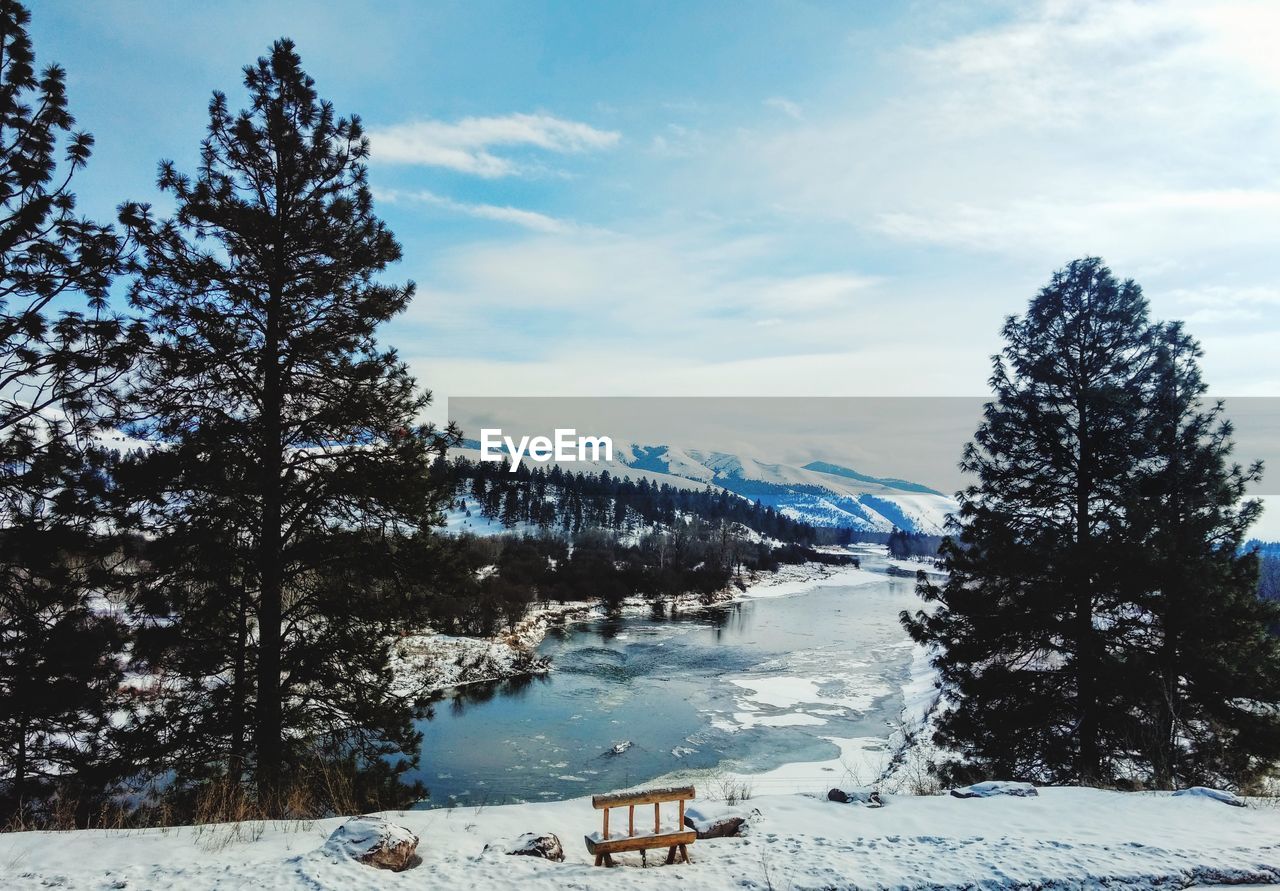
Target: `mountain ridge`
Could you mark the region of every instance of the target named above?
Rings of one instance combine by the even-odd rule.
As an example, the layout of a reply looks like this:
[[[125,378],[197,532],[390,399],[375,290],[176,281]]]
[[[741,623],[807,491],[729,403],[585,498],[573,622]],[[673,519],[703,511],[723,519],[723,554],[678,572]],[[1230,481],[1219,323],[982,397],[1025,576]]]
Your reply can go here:
[[[691,484],[708,485],[773,508],[786,516],[818,526],[884,533],[896,529],[937,535],[944,531],[947,515],[956,509],[953,500],[926,485],[892,477],[876,477],[832,462],[812,461],[803,466],[762,460],[748,455],[651,443],[631,443],[614,448],[613,461],[559,462],[563,470],[643,476],[651,481],[687,488]],[[470,459],[479,459],[479,441],[464,438],[460,452],[474,452]]]

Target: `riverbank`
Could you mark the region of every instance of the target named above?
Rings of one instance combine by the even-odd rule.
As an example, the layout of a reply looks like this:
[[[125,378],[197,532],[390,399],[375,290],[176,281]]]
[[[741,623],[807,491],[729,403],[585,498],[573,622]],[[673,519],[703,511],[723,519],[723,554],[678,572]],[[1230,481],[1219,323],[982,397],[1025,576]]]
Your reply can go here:
[[[513,628],[486,638],[455,636],[428,631],[404,636],[392,642],[393,688],[398,695],[418,699],[431,699],[456,688],[545,673],[554,667],[535,653],[551,628],[605,617],[609,613],[600,602],[586,603],[538,604]],[[659,600],[664,611],[690,611],[752,598],[785,596],[820,587],[872,583],[883,577],[856,567],[813,562],[802,564],[783,564],[776,572],[756,574],[745,579],[742,589],[732,582],[707,603],[695,595],[683,595]],[[616,614],[627,616],[643,615],[653,610],[655,601],[643,598],[628,598]]]

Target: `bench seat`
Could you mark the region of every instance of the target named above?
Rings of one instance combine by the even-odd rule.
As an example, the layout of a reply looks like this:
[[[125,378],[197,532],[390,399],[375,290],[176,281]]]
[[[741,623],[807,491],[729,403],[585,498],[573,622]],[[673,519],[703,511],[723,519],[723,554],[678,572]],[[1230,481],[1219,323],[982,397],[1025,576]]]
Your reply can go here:
[[[696,832],[689,830],[665,832],[660,834],[641,833],[631,836],[625,834],[613,835],[607,840],[600,840],[597,832],[584,837],[588,851],[594,855],[624,852],[664,847],[672,848],[693,843],[697,837]]]

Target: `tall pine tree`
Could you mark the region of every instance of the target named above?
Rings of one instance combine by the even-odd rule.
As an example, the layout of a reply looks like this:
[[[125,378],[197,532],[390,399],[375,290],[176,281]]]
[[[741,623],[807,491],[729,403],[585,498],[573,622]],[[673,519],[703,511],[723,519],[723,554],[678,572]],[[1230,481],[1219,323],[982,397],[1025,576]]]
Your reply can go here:
[[[117,552],[101,523],[109,486],[109,458],[94,445],[94,434],[104,422],[105,395],[127,365],[136,339],[107,305],[108,287],[122,260],[122,240],[109,228],[78,217],[70,180],[88,161],[93,139],[78,131],[67,107],[64,70],[54,64],[37,75],[26,7],[12,0],[0,0],[0,815],[35,819],[55,788],[84,799],[108,780],[109,712],[116,706],[123,627],[101,596],[110,586],[109,564]]]
[[[168,161],[161,165],[159,185],[177,207],[171,219],[156,220],[147,205],[126,205],[121,217],[143,250],[131,299],[150,321],[153,343],[133,396],[140,426],[166,445],[132,469],[136,520],[155,535],[151,609],[171,616],[170,630],[150,653],[159,674],[165,665],[182,665],[169,702],[190,717],[169,740],[168,757],[185,774],[253,775],[264,808],[278,810],[283,777],[316,756],[345,761],[366,772],[392,774],[385,756],[399,755],[401,768],[417,755],[408,707],[388,690],[386,629],[399,590],[398,551],[411,534],[437,523],[443,493],[428,477],[429,462],[453,435],[418,422],[430,394],[420,390],[395,352],[378,346],[374,330],[408,305],[414,285],[383,285],[375,277],[402,255],[398,243],[374,213],[365,167],[369,147],[358,117],[341,118],[317,94],[290,41],[281,40],[243,74],[251,107],[233,114],[223,93],[214,93],[198,171],[187,177]]]
[[[1280,758],[1280,646],[1272,632],[1280,613],[1257,596],[1257,555],[1244,550],[1245,534],[1261,508],[1243,497],[1262,469],[1231,464],[1232,432],[1221,404],[1205,404],[1197,344],[1178,323],[1150,324],[1141,292],[1133,282],[1118,283],[1098,259],[1070,263],[1032,302],[1027,315],[1006,322],[1004,352],[995,359],[992,402],[962,464],[979,481],[961,494],[957,537],[944,540],[943,553],[951,577],[940,587],[921,577],[918,590],[935,608],[901,618],[917,641],[938,646],[935,662],[951,708],[939,719],[938,742],[962,756],[944,767],[949,778],[1012,777],[1047,782],[1134,782],[1166,788],[1197,783],[1246,785]]]
[[[1021,317],[1009,317],[1003,329],[1005,348],[993,361],[993,399],[961,465],[978,480],[959,496],[958,539],[947,539],[942,552],[951,576],[940,588],[922,579],[919,592],[936,607],[902,619],[916,640],[941,647],[935,661],[944,691],[955,706],[940,720],[939,742],[965,756],[951,771],[1053,782],[1096,782],[1110,775],[1115,738],[1116,693],[1110,682],[1117,656],[1115,621],[1122,608],[1122,565],[1131,554],[1120,527],[1134,472],[1141,457],[1142,402],[1151,376],[1152,349],[1146,302],[1135,282],[1118,280],[1094,258],[1075,261],[1056,274]]]

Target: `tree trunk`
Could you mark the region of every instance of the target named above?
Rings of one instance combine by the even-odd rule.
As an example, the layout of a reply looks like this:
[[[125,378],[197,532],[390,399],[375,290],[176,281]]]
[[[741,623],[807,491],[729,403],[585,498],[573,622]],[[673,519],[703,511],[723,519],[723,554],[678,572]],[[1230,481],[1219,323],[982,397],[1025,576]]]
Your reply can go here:
[[[282,290],[278,283],[273,283],[269,296],[263,358],[264,374],[261,472],[262,520],[258,565],[261,586],[259,612],[258,702],[255,741],[259,792],[268,808],[277,809],[282,756],[281,651],[282,587],[282,481],[283,457],[282,410],[283,397],[279,356]]]
[[[1076,552],[1073,630],[1075,636],[1078,756],[1077,779],[1083,785],[1095,784],[1099,777],[1101,757],[1099,746],[1098,712],[1096,686],[1098,655],[1095,648],[1092,551],[1090,505],[1093,483],[1093,455],[1090,447],[1089,416],[1082,385],[1077,401],[1079,448],[1079,463],[1077,469],[1075,514]]]
[[[228,762],[228,780],[234,785],[239,785],[243,780],[245,763],[247,682],[248,604],[245,589],[240,585],[237,592],[238,601],[236,646],[234,657],[230,728],[230,752]]]
[[[19,721],[18,732],[17,749],[14,761],[14,774],[13,787],[15,807],[15,813],[21,818],[25,813],[25,800],[27,777],[27,740],[28,726],[25,719]]]

